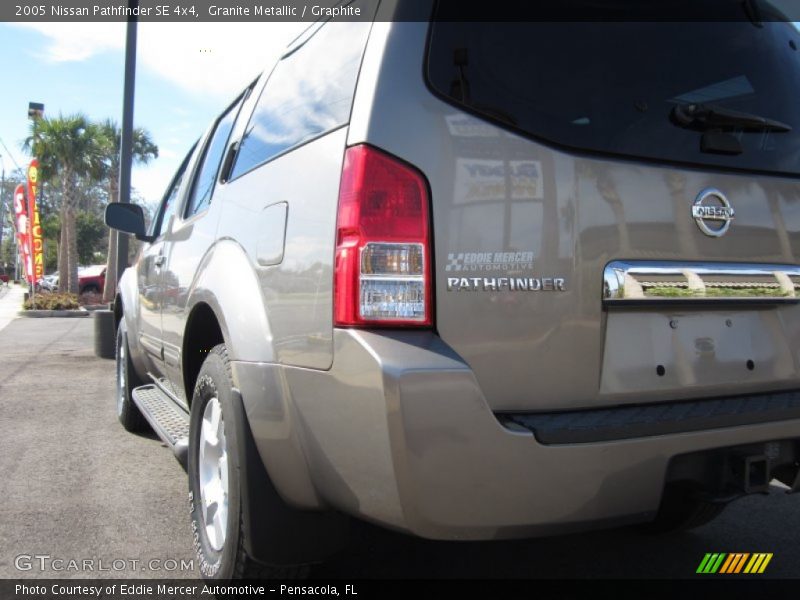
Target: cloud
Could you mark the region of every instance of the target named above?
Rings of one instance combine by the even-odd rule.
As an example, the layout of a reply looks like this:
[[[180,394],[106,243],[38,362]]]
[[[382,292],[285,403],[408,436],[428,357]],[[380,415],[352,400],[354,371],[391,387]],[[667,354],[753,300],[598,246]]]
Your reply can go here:
[[[125,40],[125,24],[121,22],[116,23],[17,23],[12,25],[17,27],[35,30],[47,38],[49,42],[37,55],[42,59],[51,63],[82,61],[104,52],[119,50],[124,50]]]
[[[303,30],[304,24],[296,23],[141,23],[139,29],[138,58],[142,66],[190,92],[212,96],[227,100],[240,91],[268,65],[275,61],[284,47]]]
[[[145,200],[151,204],[157,204],[174,174],[176,168],[173,163],[164,161],[156,161],[150,165],[142,166],[134,166],[132,172],[132,186]]]
[[[303,30],[306,24],[297,23],[154,23],[139,23],[137,38],[137,56],[138,66],[189,92],[215,97],[225,101],[240,91],[268,65],[277,59],[282,49]],[[51,63],[84,61],[97,55],[111,51],[123,52],[125,45],[125,23],[20,23],[15,26],[34,30],[46,37],[47,41],[39,51],[39,57]]]
[[[157,78],[199,98],[210,99],[221,107],[243,89],[266,67],[274,64],[287,44],[304,30],[307,24],[301,23],[140,23],[137,36],[137,71]],[[126,23],[21,23],[12,25],[35,31],[46,38],[35,46],[38,59],[51,63],[82,62],[103,54],[118,53],[121,62],[125,47]],[[170,108],[175,116],[167,130],[169,150],[162,148],[161,159],[146,167],[133,167],[132,183],[137,192],[151,202],[157,201],[162,195],[188,145],[201,131],[194,131],[195,110],[174,105]],[[193,132],[188,138],[180,134],[189,129]]]

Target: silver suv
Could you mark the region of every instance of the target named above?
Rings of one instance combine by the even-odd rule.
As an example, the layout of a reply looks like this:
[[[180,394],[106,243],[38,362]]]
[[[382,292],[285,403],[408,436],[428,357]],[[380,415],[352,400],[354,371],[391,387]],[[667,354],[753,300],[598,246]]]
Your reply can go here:
[[[747,17],[746,3],[720,2],[718,20],[690,22],[476,22],[438,18],[448,3],[358,3],[369,19],[317,23],[296,40],[279,60],[227,107],[186,157],[148,230],[138,206],[111,204],[105,222],[146,242],[135,265],[124,272],[116,301],[119,419],[129,431],[149,423],[188,465],[193,537],[206,577],[300,575],[341,546],[352,516],[426,538],[452,540],[514,538],[636,523],[661,531],[709,522],[733,498],[767,490],[775,479],[797,491],[800,429],[800,109],[799,34],[790,23]]]

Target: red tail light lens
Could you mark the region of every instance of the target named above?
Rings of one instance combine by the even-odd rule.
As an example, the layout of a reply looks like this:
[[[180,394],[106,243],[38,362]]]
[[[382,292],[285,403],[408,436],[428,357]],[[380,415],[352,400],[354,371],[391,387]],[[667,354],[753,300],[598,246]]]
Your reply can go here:
[[[339,194],[334,285],[334,318],[336,326],[432,326],[432,295],[427,184],[421,173],[401,161],[367,145],[359,145],[346,149]]]

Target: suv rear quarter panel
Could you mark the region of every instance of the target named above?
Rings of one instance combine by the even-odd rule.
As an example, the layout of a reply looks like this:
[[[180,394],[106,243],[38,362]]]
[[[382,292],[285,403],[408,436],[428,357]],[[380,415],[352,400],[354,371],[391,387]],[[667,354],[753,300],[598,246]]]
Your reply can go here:
[[[238,294],[234,309],[244,318],[257,312],[267,315],[271,336],[271,354],[246,355],[235,349],[237,360],[274,362],[318,369],[329,369],[333,359],[332,284],[333,252],[338,191],[347,128],[343,127],[314,140],[254,170],[227,184],[225,204],[219,226],[218,239],[233,241],[240,245],[259,284],[259,293]],[[282,236],[285,241],[281,252],[276,252],[275,236]]]

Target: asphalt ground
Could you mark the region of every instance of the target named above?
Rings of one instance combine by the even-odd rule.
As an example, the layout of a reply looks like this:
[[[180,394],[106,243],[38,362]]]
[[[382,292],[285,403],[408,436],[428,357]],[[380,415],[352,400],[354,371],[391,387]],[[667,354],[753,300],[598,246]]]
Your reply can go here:
[[[196,577],[195,569],[180,569],[180,560],[190,564],[193,558],[189,525],[186,475],[174,456],[154,435],[131,435],[118,424],[114,407],[114,362],[93,356],[93,319],[15,319],[0,331],[0,469],[3,507],[0,511],[0,578],[122,577]],[[715,522],[690,532],[661,536],[646,536],[629,528],[561,537],[499,543],[438,543],[421,540],[367,526],[355,526],[352,547],[326,564],[314,568],[311,576],[325,578],[692,578],[706,552],[774,552],[764,577],[800,577],[799,498],[775,488],[769,496],[751,496],[733,503]],[[72,570],[68,561],[91,560],[95,570]],[[36,556],[49,556],[44,570]]]
[[[143,571],[127,562],[125,570],[114,571],[112,561],[188,560],[194,559],[188,522],[187,489],[184,470],[155,436],[128,435],[117,422],[114,404],[114,361],[94,357],[92,318],[15,319],[0,332],[0,469],[5,507],[0,513],[0,577],[98,577],[125,576],[168,577],[194,576],[194,572]],[[59,565],[64,570],[42,569],[36,559],[23,559],[23,568],[32,561],[31,570],[17,570],[19,556],[47,555],[53,559],[94,560],[95,571],[68,571],[69,562]],[[110,571],[99,571],[101,558]]]

